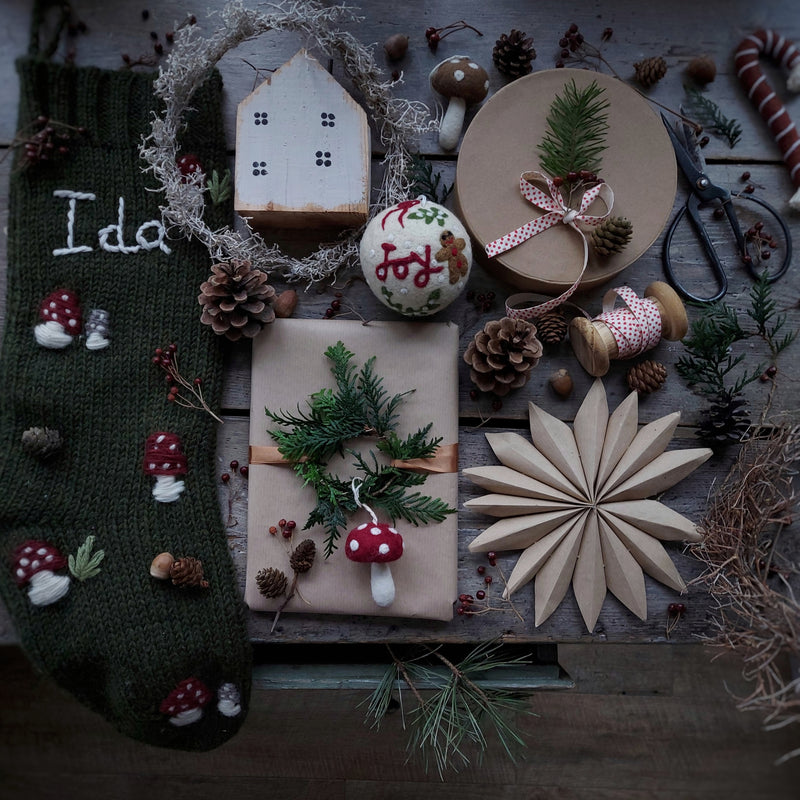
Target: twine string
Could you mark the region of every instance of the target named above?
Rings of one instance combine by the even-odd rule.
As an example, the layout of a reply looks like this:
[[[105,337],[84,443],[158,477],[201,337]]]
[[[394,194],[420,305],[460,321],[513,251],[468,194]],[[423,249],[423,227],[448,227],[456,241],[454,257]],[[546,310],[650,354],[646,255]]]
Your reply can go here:
[[[351,489],[355,503],[360,508],[362,508],[370,514],[374,525],[378,525],[379,523],[377,516],[373,510],[367,505],[361,502],[359,495],[361,486],[363,485],[363,480],[358,477],[354,477],[351,482]]]

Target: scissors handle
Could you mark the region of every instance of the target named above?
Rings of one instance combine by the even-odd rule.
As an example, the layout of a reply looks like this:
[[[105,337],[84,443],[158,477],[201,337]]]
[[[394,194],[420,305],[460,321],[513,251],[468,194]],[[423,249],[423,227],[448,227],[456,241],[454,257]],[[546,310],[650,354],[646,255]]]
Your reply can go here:
[[[663,259],[665,272],[669,281],[679,294],[685,299],[700,303],[712,303],[722,298],[728,290],[728,280],[722,264],[699,214],[700,199],[694,194],[690,194],[686,204],[678,212],[667,231],[664,242]],[[689,217],[702,244],[708,259],[712,274],[717,283],[717,291],[709,297],[701,297],[689,291],[679,280],[673,268],[671,256],[671,244],[676,229],[687,212]]]

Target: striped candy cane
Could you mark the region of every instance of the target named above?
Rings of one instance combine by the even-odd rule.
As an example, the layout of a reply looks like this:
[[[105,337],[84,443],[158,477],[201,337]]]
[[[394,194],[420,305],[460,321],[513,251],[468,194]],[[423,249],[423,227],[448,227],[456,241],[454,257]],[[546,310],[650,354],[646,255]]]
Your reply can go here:
[[[771,87],[759,64],[759,56],[763,54],[778,64],[788,73],[787,88],[792,91],[800,91],[800,50],[790,41],[772,30],[758,30],[740,43],[735,52],[735,66],[737,74],[749,97],[767,124],[777,144],[790,171],[790,177],[797,190],[790,200],[790,206],[800,210],[800,135],[776,92]]]

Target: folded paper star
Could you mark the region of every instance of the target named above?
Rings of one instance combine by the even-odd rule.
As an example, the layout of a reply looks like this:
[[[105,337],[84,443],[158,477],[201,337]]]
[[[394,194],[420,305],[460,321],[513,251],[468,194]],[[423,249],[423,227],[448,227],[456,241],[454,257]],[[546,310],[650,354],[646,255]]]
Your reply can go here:
[[[523,549],[507,583],[506,597],[535,577],[535,626],[545,621],[562,601],[570,582],[587,628],[593,630],[608,590],[642,620],[647,615],[644,573],[678,591],[685,591],[685,585],[660,540],[697,542],[702,538],[692,521],[652,498],[680,481],[710,457],[712,451],[706,448],[666,451],[681,416],[678,411],[638,428],[638,395],[633,391],[610,416],[603,382],[596,380],[575,416],[573,428],[529,402],[531,441],[513,432],[487,434],[488,442],[502,465],[469,468],[462,471],[472,482],[493,493],[465,502],[468,509],[500,518],[468,545],[471,552]]]

